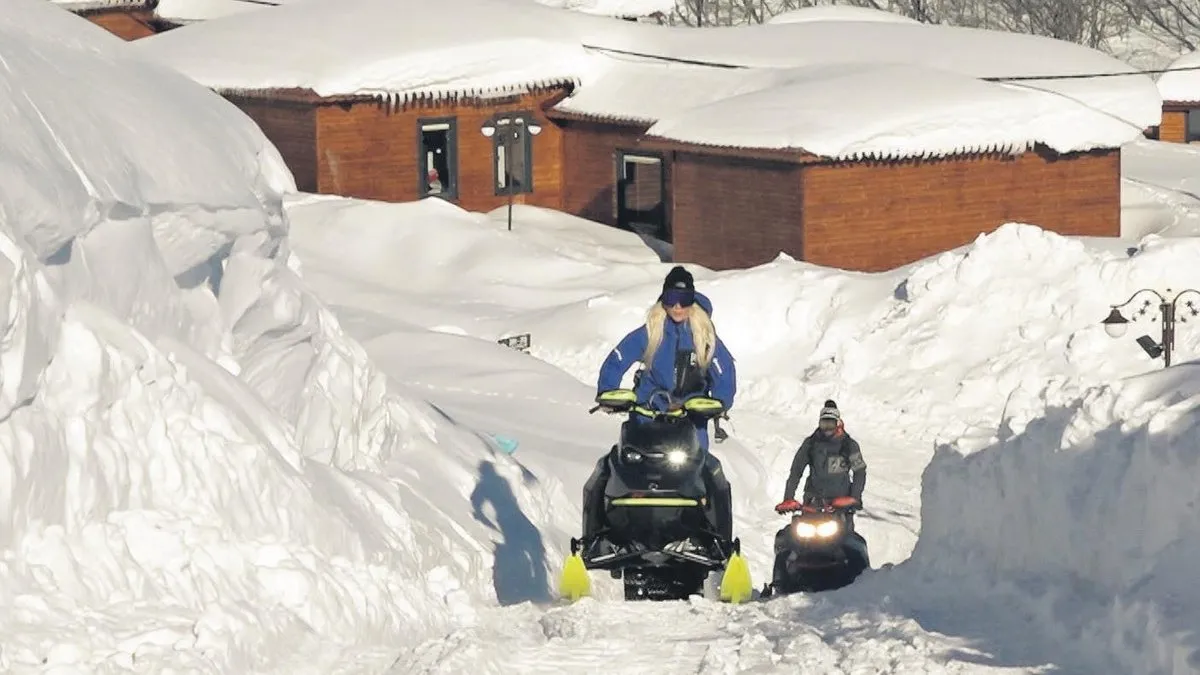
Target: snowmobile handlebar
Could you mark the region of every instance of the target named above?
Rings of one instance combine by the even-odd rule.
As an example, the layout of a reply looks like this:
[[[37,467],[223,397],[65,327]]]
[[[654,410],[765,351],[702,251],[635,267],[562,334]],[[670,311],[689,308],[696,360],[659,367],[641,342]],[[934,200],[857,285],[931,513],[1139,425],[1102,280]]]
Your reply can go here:
[[[696,397],[688,399],[666,411],[656,409],[640,404],[631,390],[612,390],[596,396],[597,405],[589,410],[589,415],[602,410],[609,414],[630,413],[658,421],[677,421],[685,418],[712,419],[724,413],[724,405],[718,400],[707,397]]]
[[[820,502],[808,504],[802,504],[798,503],[794,506],[775,507],[778,514],[788,516],[798,513],[833,513],[842,512],[853,513],[861,509],[861,502],[849,497],[840,497],[827,502]]]

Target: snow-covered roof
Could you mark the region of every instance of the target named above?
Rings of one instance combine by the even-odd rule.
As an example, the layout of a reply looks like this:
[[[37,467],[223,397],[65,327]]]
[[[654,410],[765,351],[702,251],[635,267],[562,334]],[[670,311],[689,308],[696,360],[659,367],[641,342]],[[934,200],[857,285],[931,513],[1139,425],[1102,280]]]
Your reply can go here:
[[[403,101],[415,96],[505,96],[537,87],[579,82],[593,63],[573,28],[579,20],[616,28],[635,23],[541,6],[528,0],[442,0],[437,4],[421,0],[321,0],[292,3],[265,11],[221,17],[162,33],[129,44],[150,58],[178,70],[209,87],[222,90],[310,89],[321,96],[382,95]]]
[[[226,16],[267,9],[273,9],[276,4],[281,4],[280,0],[272,0],[272,4],[266,4],[241,0],[159,0],[155,12],[158,17],[172,22],[181,23],[210,20]]]
[[[956,124],[962,149],[1041,141],[1052,147],[1076,147],[1082,137],[1091,137],[1097,147],[1116,147],[1161,121],[1161,100],[1152,79],[1094,49],[1038,36],[897,21],[806,20],[796,23],[702,29],[635,23],[545,7],[528,0],[446,0],[434,8],[423,0],[342,0],[338,2],[308,2],[198,24],[137,41],[129,46],[220,91],[306,89],[322,96],[383,95],[394,98],[508,95],[565,83],[577,85],[573,95],[559,104],[560,110],[602,118],[659,122],[658,131],[700,141],[699,121],[713,109],[667,123],[669,117],[687,114],[687,109],[783,82],[788,93],[762,93],[757,99],[779,109],[806,109],[815,92],[844,92],[851,82],[871,82],[872,91],[842,97],[865,107],[838,119],[860,115],[873,119],[912,119],[921,107],[938,119],[970,91],[1026,109],[1005,109],[1005,121],[1039,118],[1019,129],[1040,131],[1038,138],[1017,139],[965,123]],[[836,84],[837,68],[865,63],[905,65],[903,79],[892,82],[849,68],[846,83]],[[1016,85],[1053,92],[1044,96],[1014,94],[1011,88],[968,79],[1050,77]],[[911,102],[914,90],[947,100]],[[1098,124],[1083,131],[1069,127],[1087,117]],[[896,150],[877,138],[873,145],[889,156]],[[835,100],[824,105],[827,113],[848,108]],[[940,86],[923,85],[918,69],[932,69],[925,79]],[[770,112],[749,110],[746,124]],[[1090,78],[1086,75],[1122,73],[1130,76]],[[457,21],[431,20],[451,12]],[[1093,110],[1093,115],[1073,111],[1073,106]]]
[[[727,147],[801,150],[818,156],[839,159],[934,157],[966,153],[1021,152],[1040,142],[1061,153],[1115,146],[1137,134],[1126,122],[1052,93],[982,80],[952,72],[901,64],[812,65],[776,73],[774,82],[755,91],[723,98],[662,119],[648,130],[647,135],[696,144]]]
[[[780,13],[769,19],[767,24],[785,24],[818,21],[859,21],[905,23],[920,23],[915,20],[893,12],[871,8],[845,5],[826,5],[820,6],[805,7]]]
[[[49,0],[54,4],[69,11],[76,12],[103,10],[111,9],[115,10],[120,9],[148,7],[153,0]]]
[[[1168,64],[1164,72],[1158,76],[1157,84],[1161,97],[1164,101],[1177,102],[1200,102],[1200,51],[1195,51],[1182,55]]]
[[[724,97],[757,90],[763,85],[764,77],[771,71],[721,68],[654,61],[605,59],[610,62],[603,74],[575,91],[556,106],[555,110],[601,120],[650,124],[693,107],[709,103]]]
[[[549,7],[567,9],[581,13],[612,17],[647,17],[658,13],[669,14],[675,7],[675,0],[533,0],[539,4]]]

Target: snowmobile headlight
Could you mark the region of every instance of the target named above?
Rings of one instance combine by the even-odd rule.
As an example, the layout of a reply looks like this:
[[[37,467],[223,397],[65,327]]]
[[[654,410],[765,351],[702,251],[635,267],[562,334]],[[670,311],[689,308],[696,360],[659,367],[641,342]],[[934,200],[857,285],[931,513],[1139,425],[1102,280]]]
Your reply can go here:
[[[630,463],[636,463],[642,461],[643,455],[637,450],[630,448],[624,448],[621,453],[621,457],[622,461]]]
[[[795,533],[798,538],[805,539],[811,538],[816,535],[817,528],[811,522],[799,522],[794,526]]]
[[[835,536],[839,529],[838,521],[830,520],[821,523],[816,526],[816,536],[824,538]]]
[[[839,525],[836,521],[828,520],[815,524],[811,522],[803,521],[797,523],[794,529],[797,538],[804,539],[808,539],[816,537],[821,538],[826,538],[834,536],[839,530]]]
[[[681,466],[687,462],[688,456],[687,451],[675,449],[677,450],[672,450],[666,453],[666,460],[668,464],[676,467]]]

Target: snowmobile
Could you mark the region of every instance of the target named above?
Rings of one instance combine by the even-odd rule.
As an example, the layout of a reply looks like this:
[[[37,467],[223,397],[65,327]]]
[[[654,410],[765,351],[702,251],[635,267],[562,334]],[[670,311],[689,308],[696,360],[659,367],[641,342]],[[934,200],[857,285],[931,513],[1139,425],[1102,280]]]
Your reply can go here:
[[[602,408],[613,413],[630,413],[621,426],[619,441],[597,464],[597,469],[584,488],[584,520],[603,524],[586,540],[572,538],[559,586],[560,595],[571,600],[590,594],[589,570],[608,570],[613,578],[623,578],[626,600],[659,600],[682,599],[702,591],[710,571],[724,570],[720,591],[722,601],[745,602],[752,595],[749,571],[740,551],[740,541],[723,532],[714,511],[714,499],[728,499],[728,494],[713,495],[714,486],[705,478],[704,467],[708,458],[697,437],[695,419],[708,420],[724,411],[720,401],[705,397],[692,398],[663,412],[639,405],[633,390],[620,389],[601,393],[592,412]],[[596,483],[607,472],[607,479],[603,487]]]
[[[800,506],[799,512],[793,511],[789,525],[775,541],[775,569],[772,583],[766,585],[759,595],[762,600],[778,593],[817,592],[836,589],[849,585],[865,570],[870,568],[869,554],[866,540],[860,533],[847,530],[848,517],[855,509],[856,500],[846,497],[838,497],[827,503],[823,501]]]

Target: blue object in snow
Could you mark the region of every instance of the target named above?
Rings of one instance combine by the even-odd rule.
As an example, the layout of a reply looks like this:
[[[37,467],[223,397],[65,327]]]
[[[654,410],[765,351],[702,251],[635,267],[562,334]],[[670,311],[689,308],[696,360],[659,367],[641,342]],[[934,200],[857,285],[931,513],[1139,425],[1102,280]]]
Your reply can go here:
[[[508,437],[494,434],[490,434],[490,436],[499,450],[508,455],[513,455],[519,446],[519,442],[515,439]]]

